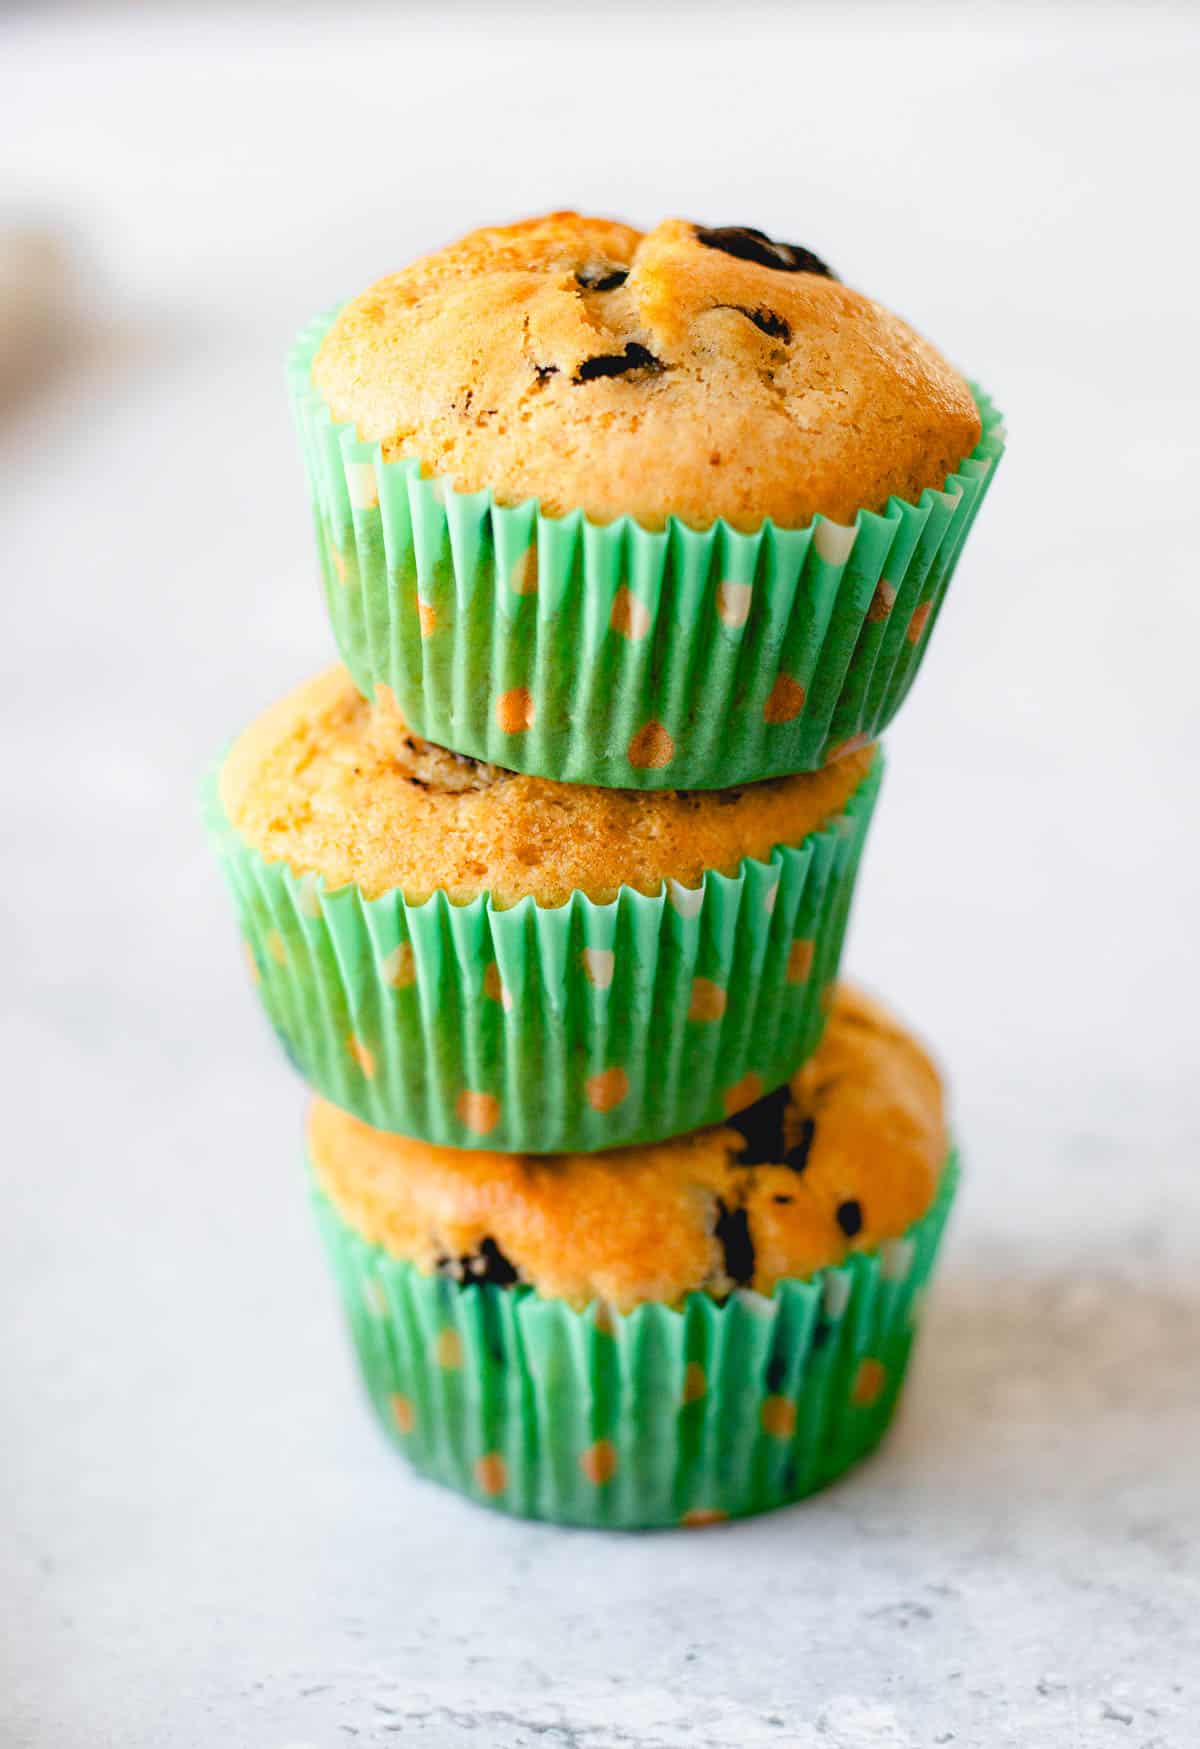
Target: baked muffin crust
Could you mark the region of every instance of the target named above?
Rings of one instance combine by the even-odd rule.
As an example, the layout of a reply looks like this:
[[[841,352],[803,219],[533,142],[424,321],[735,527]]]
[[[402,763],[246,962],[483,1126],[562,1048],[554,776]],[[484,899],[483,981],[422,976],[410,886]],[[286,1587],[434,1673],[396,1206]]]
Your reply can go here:
[[[454,903],[466,903],[485,891],[501,909],[529,895],[543,906],[560,906],[578,889],[598,904],[610,902],[622,885],[657,894],[666,878],[697,887],[708,869],[735,875],[743,857],[765,860],[777,844],[795,844],[842,810],[871,767],[875,748],[860,749],[820,771],[727,790],[636,792],[560,783],[519,775],[448,752],[411,734],[393,703],[372,704],[362,698],[344,668],[336,667],[301,686],[255,721],[234,744],[219,777],[220,804],[237,832],[268,861],[285,861],[296,875],[319,874],[332,889],[353,882],[369,898],[398,888],[411,903],[444,889]]]
[[[839,522],[941,484],[979,440],[980,418],[966,381],[903,320],[839,281],[808,251],[739,226],[710,229],[670,219],[644,235],[619,223],[561,212],[507,226],[483,228],[385,278],[342,308],[318,352],[312,380],[334,417],[381,445],[385,458],[413,457],[466,492],[489,486],[503,504],[535,497],[549,515],[579,508],[599,522],[627,513],[654,528],[672,514],[699,528],[720,517],[747,530],[769,517],[783,527],[805,527],[818,512]]]
[[[673,1305],[695,1290],[720,1298],[743,1286],[768,1294],[782,1277],[802,1277],[900,1236],[931,1205],[948,1149],[940,1077],[924,1050],[878,1003],[839,985],[823,1043],[788,1086],[755,1103],[729,1124],[657,1144],[602,1153],[532,1156],[441,1148],[372,1129],[320,1099],[309,1109],[309,1150],[318,1181],[343,1220],[370,1242],[422,1269],[471,1283],[524,1284],[580,1307],[598,1298],[622,1312],[651,1299]]]

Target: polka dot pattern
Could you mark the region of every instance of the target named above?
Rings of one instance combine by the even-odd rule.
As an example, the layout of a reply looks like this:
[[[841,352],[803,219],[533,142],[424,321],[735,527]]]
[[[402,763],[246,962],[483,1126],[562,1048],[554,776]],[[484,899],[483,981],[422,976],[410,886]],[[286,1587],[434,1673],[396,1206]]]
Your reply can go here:
[[[615,955],[611,950],[587,947],[582,950],[581,958],[584,974],[588,982],[596,989],[607,989],[612,985],[615,969]]]
[[[872,1407],[879,1399],[886,1383],[886,1370],[880,1361],[872,1357],[864,1357],[860,1363],[856,1372],[851,1391],[852,1400],[857,1407]]]
[[[501,1102],[494,1094],[463,1089],[456,1100],[455,1111],[460,1122],[475,1134],[483,1136],[489,1134],[496,1126],[501,1116]]]
[[[346,557],[338,547],[331,543],[329,549],[332,566],[339,582],[344,585],[347,581],[348,569]]]
[[[694,888],[686,887],[674,879],[668,878],[667,886],[670,903],[679,915],[685,918],[694,918],[700,913],[704,902],[705,892],[703,887]]]
[[[509,586],[514,593],[520,596],[531,596],[537,593],[539,572],[538,551],[536,540],[518,556],[509,573]]]
[[[374,1055],[370,1048],[355,1035],[351,1035],[346,1042],[349,1053],[366,1079],[373,1080],[376,1072],[376,1063]]]
[[[814,525],[812,540],[817,556],[827,564],[842,565],[848,560],[855,544],[857,527],[842,525],[819,516]]]
[[[720,1509],[696,1507],[684,1513],[680,1520],[682,1526],[688,1528],[703,1528],[727,1521],[728,1513]]]
[[[374,465],[368,462],[346,462],[345,469],[347,491],[351,507],[360,510],[370,510],[376,508],[379,502],[378,482]]]
[[[895,587],[884,579],[880,579],[877,585],[866,617],[870,623],[880,623],[887,619],[895,603],[897,593]]]
[[[519,734],[531,728],[535,719],[535,704],[527,688],[516,688],[504,693],[498,698],[496,706],[496,720],[501,731],[507,734]]]
[[[501,1454],[494,1452],[481,1456],[475,1463],[474,1472],[476,1482],[481,1491],[489,1497],[495,1497],[503,1493],[507,1487],[508,1475],[506,1462]]]
[[[484,993],[487,998],[498,1003],[506,1013],[511,1012],[513,1005],[513,996],[503,981],[498,966],[495,962],[491,962],[485,972],[483,984]]]
[[[444,1370],[460,1370],[463,1365],[463,1348],[460,1336],[454,1328],[446,1327],[439,1332],[434,1345],[434,1357],[437,1365]]]
[[[423,639],[431,637],[437,629],[438,617],[435,607],[418,597],[417,602],[417,610],[420,634]]]
[[[916,608],[909,623],[906,634],[907,640],[910,644],[915,646],[921,639],[929,619],[933,602],[925,601]]]
[[[606,1439],[600,1439],[580,1454],[579,1462],[585,1478],[595,1486],[602,1486],[612,1479],[618,1469],[618,1459],[616,1449],[612,1442]]]
[[[719,619],[728,629],[737,629],[743,626],[749,617],[753,596],[753,587],[749,584],[738,582],[723,582],[718,585],[716,604]]]
[[[652,616],[644,604],[626,587],[622,586],[615,595],[610,617],[610,626],[613,631],[631,641],[640,641],[648,635],[652,624]]]
[[[682,1399],[685,1404],[699,1401],[707,1394],[707,1377],[703,1367],[697,1362],[689,1362],[685,1370]]]
[[[801,983],[806,982],[811,973],[815,956],[815,941],[809,937],[792,941],[789,950],[787,976],[789,983]]]
[[[728,1115],[733,1115],[761,1097],[764,1090],[761,1076],[755,1072],[749,1071],[739,1081],[726,1089],[723,1096],[724,1109]]]
[[[385,981],[394,988],[401,989],[413,986],[416,982],[416,968],[414,951],[410,943],[404,942],[396,946],[381,962],[381,969]]]
[[[589,1105],[598,1112],[605,1113],[615,1108],[627,1097],[630,1085],[628,1075],[624,1068],[614,1066],[589,1078],[585,1085],[585,1092]]]
[[[376,1319],[385,1319],[388,1314],[388,1306],[387,1297],[381,1281],[374,1277],[367,1279],[363,1292],[364,1301],[371,1316]]]
[[[690,1020],[704,1022],[719,1020],[725,1014],[727,1002],[726,991],[718,984],[706,978],[698,977],[692,981],[688,1014]]]
[[[794,1434],[796,1423],[796,1407],[792,1399],[779,1395],[769,1395],[764,1400],[761,1407],[761,1422],[764,1432],[770,1437],[780,1439],[788,1439]]]
[[[415,1424],[415,1412],[411,1400],[403,1394],[397,1393],[392,1395],[390,1404],[393,1423],[401,1435],[408,1435],[413,1431]]]
[[[639,770],[662,769],[670,764],[675,754],[675,743],[663,724],[651,719],[637,731],[630,741],[627,754],[630,765]]]
[[[804,707],[806,699],[805,688],[792,677],[781,672],[777,677],[764,705],[763,716],[768,725],[779,725],[792,721],[799,716]]]
[[[248,941],[243,940],[242,947],[244,960],[252,983],[258,987],[261,983],[261,976],[257,960],[252,947]]]

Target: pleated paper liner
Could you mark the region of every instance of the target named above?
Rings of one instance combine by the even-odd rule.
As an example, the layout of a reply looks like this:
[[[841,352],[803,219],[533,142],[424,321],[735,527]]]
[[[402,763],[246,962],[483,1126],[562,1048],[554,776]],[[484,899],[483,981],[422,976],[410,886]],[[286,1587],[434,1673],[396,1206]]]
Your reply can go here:
[[[211,787],[207,801],[213,841],[233,895],[261,999],[289,1055],[307,1081],[331,1101],[375,1127],[454,1146],[533,1152],[586,1151],[661,1139],[722,1119],[788,1078],[820,1041],[828,990],[836,977],[857,869],[882,775],[881,753],[842,811],[794,847],[777,847],[768,862],[745,859],[734,877],[710,871],[694,890],[672,882],[653,897],[623,887],[614,902],[598,905],[579,893],[553,910],[528,900],[496,910],[487,895],[457,907],[442,893],[409,905],[398,892],[366,900],[354,885],[328,892],[319,878],[294,876],[284,863],[268,863],[233,831]]]
[[[475,1499],[518,1515],[574,1525],[626,1529],[703,1524],[765,1511],[802,1497],[834,1480],[874,1448],[888,1427],[900,1393],[920,1311],[960,1173],[951,1155],[930,1210],[901,1237],[806,1279],[784,1280],[770,1297],[739,1291],[723,1304],[696,1292],[678,1309],[648,1303],[623,1316],[597,1304],[583,1312],[527,1289],[465,1284],[421,1272],[358,1236],[314,1183],[315,1204],[371,1402],[384,1426],[418,1471]]]
[[[600,526],[578,512],[551,518],[532,501],[501,508],[488,491],[461,494],[440,478],[424,478],[417,460],[383,461],[379,444],[359,442],[352,426],[335,423],[311,382],[311,364],[330,317],[306,328],[292,354],[289,371],[330,614],[341,655],[362,692],[387,687],[415,732],[460,753],[554,780],[632,788],[717,788],[820,767],[849,743],[875,736],[888,724],[913,681],[961,548],[1004,447],[1001,418],[986,395],[975,391],[983,425],[981,443],[938,490],[926,490],[915,504],[893,498],[882,513],[861,511],[851,527],[819,517],[803,531],[764,525],[749,535],[718,521],[701,533],[671,518],[663,531],[650,531],[628,517]]]

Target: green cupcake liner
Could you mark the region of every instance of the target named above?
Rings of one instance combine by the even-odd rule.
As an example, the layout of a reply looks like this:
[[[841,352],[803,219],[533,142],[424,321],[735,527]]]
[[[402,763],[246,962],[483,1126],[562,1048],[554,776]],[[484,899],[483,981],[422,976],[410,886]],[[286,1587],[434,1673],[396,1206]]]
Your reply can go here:
[[[208,809],[212,840],[231,889],[265,1009],[301,1074],[331,1101],[376,1127],[452,1146],[527,1152],[588,1151],[665,1138],[719,1120],[787,1079],[820,1041],[826,993],[836,977],[857,870],[882,775],[880,753],[843,810],[796,846],[777,846],[768,862],[745,859],[734,877],[710,871],[694,890],[672,881],[653,897],[623,887],[614,902],[598,905],[579,892],[560,908],[541,908],[531,899],[497,910],[487,894],[458,907],[442,893],[411,905],[398,892],[367,900],[354,885],[328,892],[321,880],[266,861],[233,830],[210,787]]]
[[[802,531],[765,524],[751,535],[718,521],[701,533],[672,518],[663,531],[650,531],[628,517],[600,526],[579,513],[550,517],[532,500],[502,508],[487,491],[459,494],[445,479],[423,478],[418,460],[383,461],[379,444],[360,442],[351,425],[335,423],[311,381],[312,360],[332,317],[326,315],[304,330],[289,360],[289,386],[299,428],[330,617],[343,658],[362,693],[388,686],[414,732],[461,753],[552,780],[630,788],[717,788],[820,767],[849,743],[876,736],[891,719],[913,681],[960,550],[1005,445],[1000,416],[987,396],[975,390],[984,430],[977,448],[944,483],[911,504],[894,497],[882,513],[861,511],[851,527],[820,517]]]
[[[462,1284],[420,1271],[359,1237],[315,1185],[315,1205],[370,1398],[384,1426],[418,1471],[482,1502],[515,1514],[564,1524],[622,1529],[699,1524],[756,1513],[796,1500],[829,1483],[872,1450],[886,1431],[899,1397],[920,1311],[960,1173],[952,1154],[930,1210],[901,1237],[806,1279],[783,1280],[770,1297],[740,1291],[723,1304],[694,1292],[676,1309],[650,1303],[622,1316],[597,1303],[583,1313],[529,1289]]]

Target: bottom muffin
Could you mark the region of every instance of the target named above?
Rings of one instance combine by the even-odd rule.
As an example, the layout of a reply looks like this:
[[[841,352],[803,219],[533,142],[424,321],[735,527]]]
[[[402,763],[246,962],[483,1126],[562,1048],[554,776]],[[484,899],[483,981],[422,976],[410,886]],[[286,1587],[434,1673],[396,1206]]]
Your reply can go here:
[[[315,1201],[371,1399],[386,1427],[421,1472],[513,1513],[564,1523],[621,1528],[701,1524],[778,1507],[830,1482],[879,1442],[897,1403],[919,1310],[959,1175],[946,1135],[940,1079],[926,1054],[876,1003],[839,987],[822,1044],[789,1084],[720,1126],[661,1143],[605,1153],[539,1156],[451,1150],[376,1131],[319,1099],[310,1111],[309,1142]]]

